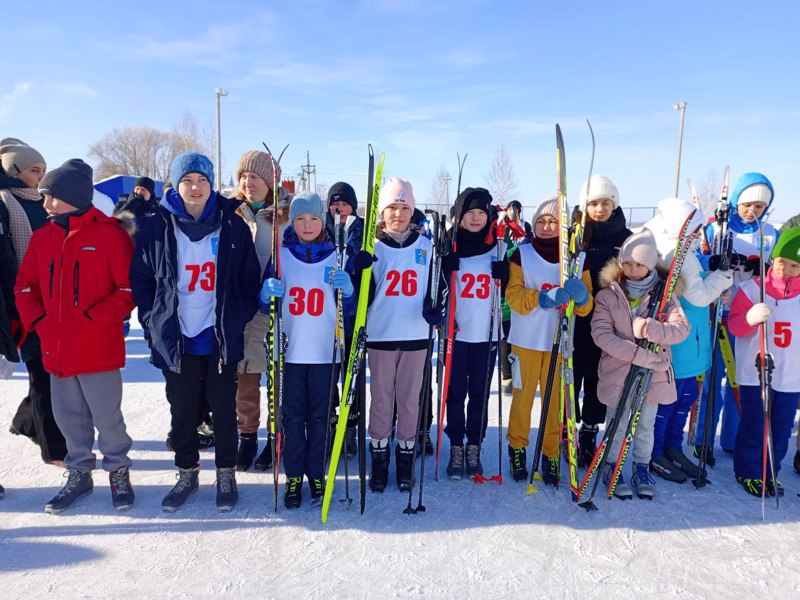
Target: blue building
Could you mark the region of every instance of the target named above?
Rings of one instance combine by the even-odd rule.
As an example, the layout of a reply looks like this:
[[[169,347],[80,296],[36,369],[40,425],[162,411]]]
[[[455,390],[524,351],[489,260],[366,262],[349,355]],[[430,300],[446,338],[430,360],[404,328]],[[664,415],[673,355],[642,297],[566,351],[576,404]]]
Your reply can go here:
[[[126,175],[116,175],[95,183],[94,188],[112,198],[115,204],[122,198],[125,198],[132,193],[137,177]],[[159,181],[155,181],[155,196],[160,199],[163,195],[163,190],[164,182]]]

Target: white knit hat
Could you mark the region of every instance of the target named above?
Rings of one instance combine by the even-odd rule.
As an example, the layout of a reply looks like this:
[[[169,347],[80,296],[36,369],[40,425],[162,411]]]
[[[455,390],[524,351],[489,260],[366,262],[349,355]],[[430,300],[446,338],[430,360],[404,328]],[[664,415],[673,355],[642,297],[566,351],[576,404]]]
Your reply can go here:
[[[601,175],[592,175],[591,180],[591,185],[588,187],[589,181],[583,183],[580,194],[580,206],[583,211],[589,202],[602,199],[608,199],[612,201],[614,210],[619,206],[619,193],[617,188],[613,182],[605,176]],[[587,186],[588,188],[588,198],[587,195]]]
[[[545,215],[549,215],[554,217],[558,220],[559,216],[558,199],[557,197],[548,197],[541,202],[537,207],[531,222],[534,226],[540,216]]]
[[[738,204],[757,202],[762,202],[768,205],[772,199],[772,193],[768,186],[761,183],[757,183],[746,188],[742,191],[738,199]]]

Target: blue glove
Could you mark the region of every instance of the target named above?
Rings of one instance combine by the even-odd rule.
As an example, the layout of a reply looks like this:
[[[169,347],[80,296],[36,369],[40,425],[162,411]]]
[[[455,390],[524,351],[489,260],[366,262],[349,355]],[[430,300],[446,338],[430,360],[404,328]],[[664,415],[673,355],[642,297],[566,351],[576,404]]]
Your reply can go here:
[[[354,292],[354,287],[349,275],[346,271],[339,269],[333,270],[333,273],[330,282],[335,289],[339,289],[344,297],[350,297]]]
[[[565,281],[564,286],[565,290],[574,301],[576,306],[583,306],[588,302],[589,296],[586,286],[583,281],[577,278],[570,278]]]
[[[562,306],[568,303],[570,299],[570,294],[563,288],[559,287],[555,287],[545,291],[543,289],[539,294],[539,304],[541,308],[553,308]]]
[[[273,278],[265,280],[259,293],[259,298],[263,304],[268,304],[273,297],[283,297],[285,290],[285,286],[281,280]]]

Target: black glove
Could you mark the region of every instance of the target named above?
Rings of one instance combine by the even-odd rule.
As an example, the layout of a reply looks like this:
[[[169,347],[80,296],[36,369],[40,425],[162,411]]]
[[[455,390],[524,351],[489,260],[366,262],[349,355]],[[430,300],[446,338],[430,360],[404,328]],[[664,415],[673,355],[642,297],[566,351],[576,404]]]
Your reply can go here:
[[[374,262],[378,260],[376,256],[369,254],[371,253],[361,250],[354,256],[354,269],[356,273],[359,273],[365,269],[372,266]]]
[[[441,261],[441,267],[444,272],[451,272],[460,270],[460,255],[454,252],[450,252],[450,253],[443,255]]]
[[[744,268],[745,272],[754,274],[755,275],[760,275],[761,262],[759,257],[749,257],[744,262]]]
[[[746,258],[743,254],[733,253],[731,257],[730,269],[734,269],[745,264]],[[721,255],[711,255],[709,258],[709,271],[717,271],[719,268],[721,260]]]
[[[509,265],[507,261],[492,261],[491,266],[491,274],[492,278],[500,280],[503,283],[507,283],[509,276]]]
[[[441,307],[437,306],[423,308],[423,317],[428,324],[435,327],[441,325],[444,321],[446,310],[444,306]]]

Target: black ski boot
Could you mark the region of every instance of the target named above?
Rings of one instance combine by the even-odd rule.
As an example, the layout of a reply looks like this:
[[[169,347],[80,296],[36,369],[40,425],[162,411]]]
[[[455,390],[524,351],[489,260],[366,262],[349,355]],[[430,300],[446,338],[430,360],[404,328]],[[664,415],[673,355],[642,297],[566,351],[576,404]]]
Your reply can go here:
[[[451,481],[460,481],[464,474],[464,447],[460,445],[451,445],[450,450],[450,459],[446,471],[448,476]]]
[[[542,454],[541,461],[541,469],[542,479],[545,484],[551,486],[558,487],[560,480],[560,462],[558,457],[548,457]]]
[[[121,511],[128,510],[134,502],[135,496],[134,491],[131,485],[129,471],[128,467],[122,467],[116,471],[109,473],[109,477],[112,500],[112,505],[116,511]]]
[[[308,481],[310,489],[311,497],[312,501],[322,498],[324,491],[324,486],[322,478],[309,478]]]
[[[687,479],[687,475],[679,468],[666,456],[652,457],[649,466],[650,471],[667,481],[683,484]]]
[[[701,475],[699,466],[691,461],[682,451],[680,448],[670,448],[664,450],[664,454],[667,459],[690,479],[696,479],[702,476],[703,480],[708,476],[704,468],[702,475]]]
[[[74,469],[69,469],[66,474],[68,478],[64,487],[45,505],[45,512],[49,514],[59,514],[71,506],[78,499],[89,494],[93,491],[93,482],[91,472]]]
[[[476,475],[478,474],[483,475],[483,468],[480,459],[480,446],[476,444],[467,444],[466,449],[466,464],[467,478],[474,481]]]
[[[716,460],[714,456],[712,447],[707,447],[705,458],[706,465],[711,468],[714,468],[716,464]],[[694,448],[694,457],[699,458],[702,456],[703,445],[696,445]]]
[[[525,481],[528,480],[529,474],[527,468],[527,460],[525,447],[515,448],[509,445],[508,448],[508,452],[510,464],[510,471],[515,482]]]
[[[385,441],[386,445],[382,447],[376,447],[374,444],[370,443],[371,469],[369,487],[373,493],[383,493],[388,483],[388,475],[390,459],[390,449],[388,445],[388,441]]]
[[[272,444],[270,439],[268,439],[266,445],[263,450],[256,459],[254,467],[256,471],[266,471],[272,468],[272,454],[271,450]]]
[[[396,478],[398,487],[401,492],[408,492],[411,488],[413,484],[413,458],[414,446],[405,447],[401,441],[396,447],[395,453],[396,461]]]
[[[258,443],[257,433],[240,433],[239,438],[239,444],[236,462],[236,470],[243,472],[249,469],[257,453]]]
[[[795,455],[793,461],[793,468],[796,473],[800,474],[800,450],[798,450]]]
[[[179,468],[177,477],[178,481],[171,491],[166,495],[162,501],[162,510],[168,512],[173,512],[185,503],[189,495],[197,491],[199,484],[199,464],[193,467],[188,469]]]
[[[345,435],[345,451],[347,459],[353,458],[357,453],[356,427],[353,424],[352,426],[348,424],[346,428]]]
[[[235,472],[233,468],[217,468],[216,495],[216,505],[219,512],[230,512],[237,503],[239,498],[235,476]]]
[[[759,478],[753,479],[737,476],[736,479],[738,483],[740,483],[747,493],[760,498],[762,495],[763,487],[763,480]],[[770,495],[768,491],[766,495]]]
[[[302,488],[303,476],[298,477],[288,477],[285,485],[284,496],[284,504],[287,509],[299,508],[301,506],[302,496]]]
[[[599,429],[599,425],[593,425],[583,424],[580,429],[579,434],[578,447],[578,466],[582,468],[588,467],[591,464],[596,452],[596,440]]]

